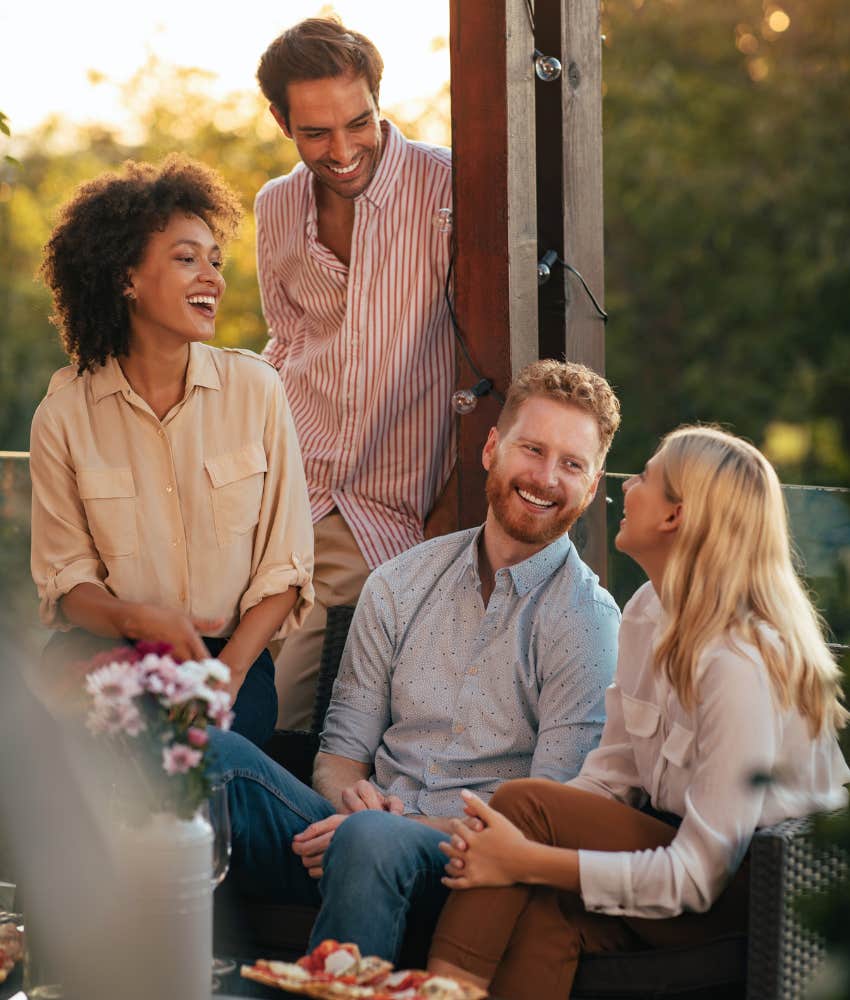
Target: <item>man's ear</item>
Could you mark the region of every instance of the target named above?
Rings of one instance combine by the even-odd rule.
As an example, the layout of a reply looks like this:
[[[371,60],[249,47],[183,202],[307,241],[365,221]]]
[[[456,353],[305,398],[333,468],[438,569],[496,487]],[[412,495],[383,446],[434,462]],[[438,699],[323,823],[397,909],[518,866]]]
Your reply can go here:
[[[293,138],[286,120],[284,113],[274,104],[269,104],[269,110],[271,114],[280,128],[288,138],[292,139]]]
[[[679,530],[681,524],[682,514],[682,502],[671,504],[671,509],[660,525],[660,531],[667,533],[674,533]]]
[[[591,484],[586,495],[586,505],[589,505],[595,498],[599,484],[604,474],[604,467],[602,467],[596,474],[594,478],[592,479]]]
[[[499,442],[499,435],[496,427],[491,427],[488,437],[483,449],[482,456],[482,464],[485,470],[489,472],[492,462],[494,453]]]

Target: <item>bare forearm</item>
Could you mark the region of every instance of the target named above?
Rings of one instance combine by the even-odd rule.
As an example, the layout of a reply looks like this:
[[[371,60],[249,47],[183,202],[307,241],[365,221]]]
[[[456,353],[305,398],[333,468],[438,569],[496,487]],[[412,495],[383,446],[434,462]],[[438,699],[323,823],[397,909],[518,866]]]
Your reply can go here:
[[[60,599],[60,606],[63,614],[67,621],[96,635],[107,637],[120,637],[137,638],[133,633],[137,622],[139,609],[145,607],[137,603],[121,600],[102,588],[90,583],[81,583]]]
[[[298,588],[290,587],[284,593],[268,596],[249,609],[243,616],[227,643],[219,655],[219,659],[230,667],[232,682],[241,683],[251,666],[294,607],[298,597]]]
[[[516,858],[517,882],[544,885],[576,893],[580,893],[579,856],[578,851],[541,844],[533,841],[527,841]]]
[[[312,780],[313,789],[330,802],[337,812],[349,812],[342,800],[342,791],[352,786],[359,780],[368,778],[372,771],[371,764],[356,761],[337,755],[319,752],[315,758]]]

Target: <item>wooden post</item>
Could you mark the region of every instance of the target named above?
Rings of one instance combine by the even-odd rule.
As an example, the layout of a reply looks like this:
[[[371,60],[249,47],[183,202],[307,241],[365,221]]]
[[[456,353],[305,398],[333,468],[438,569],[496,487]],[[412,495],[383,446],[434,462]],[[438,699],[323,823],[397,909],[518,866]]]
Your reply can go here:
[[[564,68],[559,82],[538,82],[536,98],[537,140],[538,225],[540,257],[550,248],[579,271],[602,306],[604,302],[602,132],[602,81],[599,0],[537,0],[535,7],[535,45],[544,54],[558,56]],[[540,290],[540,357],[563,357],[586,364],[603,375],[605,370],[604,324],[575,276],[556,266],[549,281]],[[608,572],[604,480],[595,501],[573,533],[584,557],[604,582]]]
[[[451,89],[454,184],[455,306],[460,328],[476,366],[503,394],[513,374],[538,356],[536,269],[537,251],[536,224],[533,38],[524,0],[450,0]],[[460,528],[481,522],[486,508],[481,451],[488,432],[498,417],[500,405],[492,395],[482,398],[474,412],[458,419],[458,521]],[[471,387],[477,379],[460,355],[458,387]]]

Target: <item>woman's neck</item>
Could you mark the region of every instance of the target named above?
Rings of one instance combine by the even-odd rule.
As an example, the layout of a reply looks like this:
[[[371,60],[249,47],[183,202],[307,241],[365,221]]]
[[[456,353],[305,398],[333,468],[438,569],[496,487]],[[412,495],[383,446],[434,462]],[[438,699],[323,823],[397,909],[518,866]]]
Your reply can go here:
[[[129,384],[135,393],[146,401],[160,421],[185,395],[186,374],[190,355],[189,345],[184,343],[172,350],[164,350],[159,346],[153,349],[144,345],[136,345],[131,342],[129,354],[119,359],[119,363]]]

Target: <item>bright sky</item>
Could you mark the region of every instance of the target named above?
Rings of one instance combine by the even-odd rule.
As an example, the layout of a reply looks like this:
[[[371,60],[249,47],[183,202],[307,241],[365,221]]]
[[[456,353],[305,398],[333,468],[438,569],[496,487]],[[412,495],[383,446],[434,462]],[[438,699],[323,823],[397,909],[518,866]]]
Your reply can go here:
[[[53,112],[73,121],[123,122],[125,114],[118,101],[118,84],[125,82],[153,52],[162,62],[211,70],[219,76],[210,88],[215,98],[235,90],[254,90],[257,60],[269,43],[286,27],[329,6],[320,0],[208,0],[204,3],[182,3],[178,0],[137,0],[132,5],[109,0],[18,0],[0,4],[0,109],[7,114],[13,132],[24,133]],[[449,0],[434,0],[414,6],[404,0],[337,0],[332,6],[346,24],[373,39],[386,62],[381,96],[384,107],[429,96],[449,77],[448,48],[433,49],[434,38],[448,38]],[[88,70],[96,70],[112,81],[95,86],[88,81]]]

